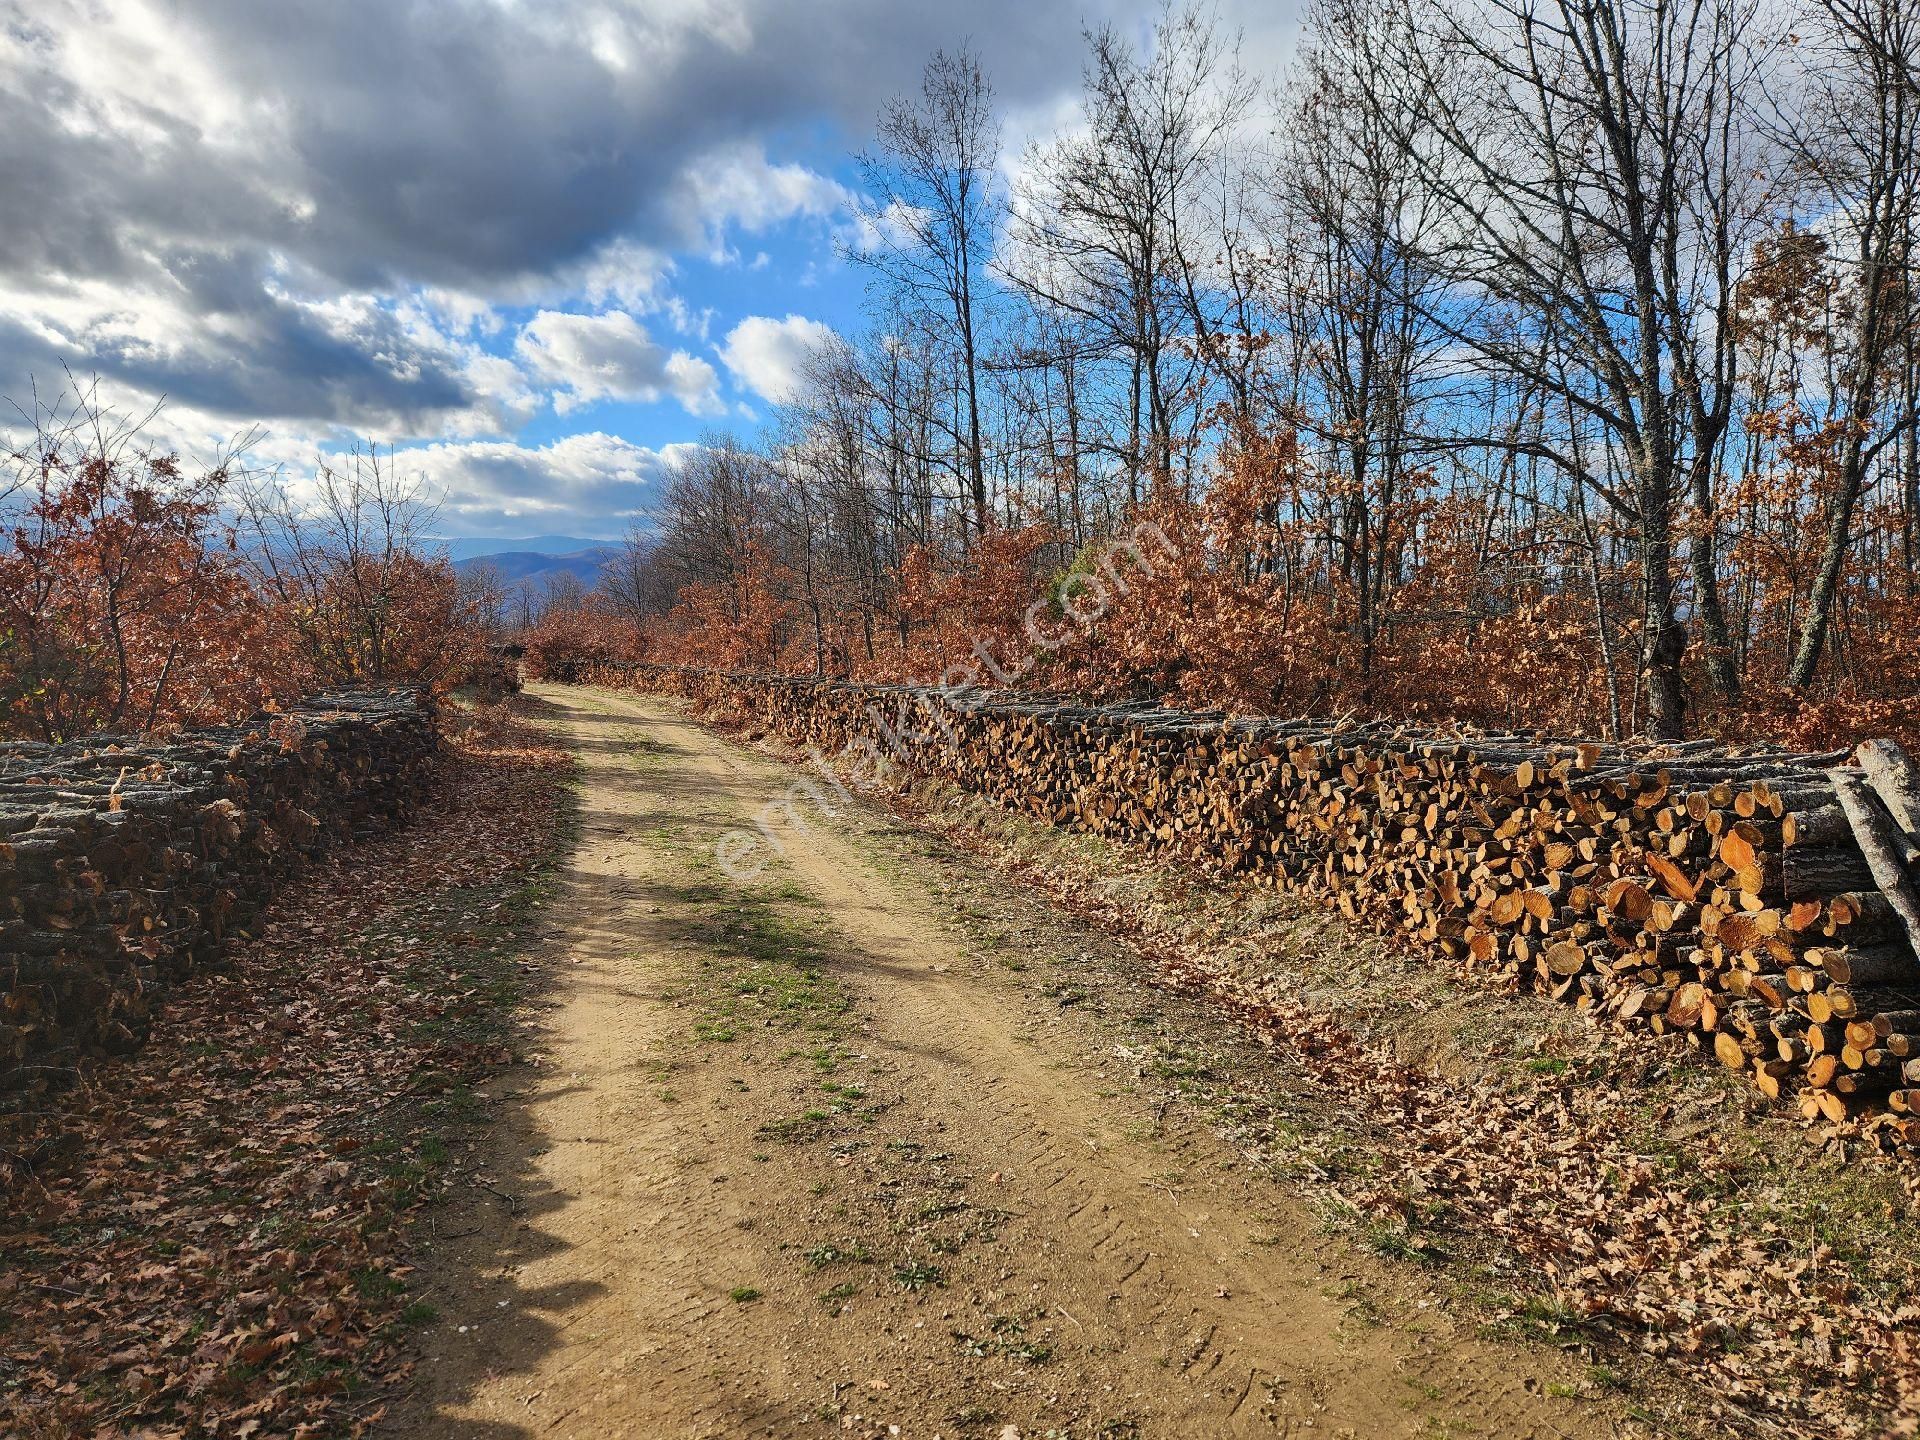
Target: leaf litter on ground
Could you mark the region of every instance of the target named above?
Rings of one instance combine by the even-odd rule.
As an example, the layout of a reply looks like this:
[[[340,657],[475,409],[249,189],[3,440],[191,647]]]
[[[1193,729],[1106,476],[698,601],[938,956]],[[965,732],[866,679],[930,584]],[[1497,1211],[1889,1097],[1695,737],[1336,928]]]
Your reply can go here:
[[[5,1137],[0,1245],[0,1433],[35,1440],[92,1435],[307,1437],[363,1434],[409,1366],[405,1332],[432,1312],[409,1292],[408,1229],[445,1179],[445,1130],[474,1108],[473,1091],[517,1056],[511,1013],[524,988],[520,952],[546,867],[567,830],[572,757],[526,720],[528,701],[450,714],[448,752],[432,798],[412,824],[366,843],[341,847],[290,886],[267,912],[260,932],[173,993],[140,1052],[102,1062]]]

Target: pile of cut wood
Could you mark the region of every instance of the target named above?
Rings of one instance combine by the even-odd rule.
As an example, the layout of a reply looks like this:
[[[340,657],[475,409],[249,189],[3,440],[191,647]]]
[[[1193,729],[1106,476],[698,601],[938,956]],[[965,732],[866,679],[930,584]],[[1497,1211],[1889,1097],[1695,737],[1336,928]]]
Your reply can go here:
[[[0,744],[0,1116],[36,1107],[35,1095],[71,1080],[82,1057],[139,1044],[167,987],[248,927],[288,874],[331,842],[368,835],[410,812],[424,795],[439,738],[430,705],[411,689],[336,691],[243,725],[190,731],[162,742],[101,735],[68,745]]]
[[[1141,704],[1089,705],[1052,698],[651,667],[604,667],[585,679],[664,689],[735,706],[790,742],[863,763],[883,759],[954,783],[1046,821],[1175,854],[1215,869],[1330,898],[1348,917],[1388,924],[1491,982],[1535,988],[1615,1024],[1683,1034],[1772,1096],[1791,1095],[1808,1119],[1862,1119],[1887,1138],[1920,1144],[1920,895],[1920,785],[1912,762],[1890,741],[1822,754],[1710,744],[1604,744],[1536,735],[1451,732],[1386,724],[1232,719]]]

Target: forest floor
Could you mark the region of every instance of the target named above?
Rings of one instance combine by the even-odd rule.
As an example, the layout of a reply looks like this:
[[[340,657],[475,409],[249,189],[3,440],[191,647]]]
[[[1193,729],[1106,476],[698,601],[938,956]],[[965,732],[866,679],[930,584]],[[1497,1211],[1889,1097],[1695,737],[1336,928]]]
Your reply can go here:
[[[539,1063],[504,1078],[500,1124],[467,1163],[485,1183],[454,1191],[437,1223],[445,1237],[417,1261],[437,1312],[412,1396],[389,1421],[390,1434],[440,1437],[871,1436],[1599,1436],[1642,1430],[1621,1379],[1574,1350],[1484,1328],[1417,1261],[1364,1243],[1224,1134],[1205,1077],[1233,1074],[1315,1102],[1214,1002],[1168,992],[1139,953],[942,840],[863,803],[780,830],[786,855],[745,888],[720,872],[714,842],[785,791],[791,770],[709,733],[663,699],[559,688],[540,691],[582,761],[583,826],[543,957],[550,981],[530,1046]]]
[[[45,1440],[116,1436],[237,1440],[358,1434],[377,1419],[411,1367],[409,1337],[436,1318],[407,1260],[416,1232],[434,1233],[435,1197],[469,1181],[451,1159],[490,1118],[480,1096],[517,1058],[517,1017],[539,978],[523,960],[571,840],[570,755],[517,716],[519,701],[474,713],[452,708],[448,752],[432,796],[414,822],[366,843],[342,846],[287,887],[217,967],[177,984],[137,1053],[104,1060],[0,1136],[0,1436]]]

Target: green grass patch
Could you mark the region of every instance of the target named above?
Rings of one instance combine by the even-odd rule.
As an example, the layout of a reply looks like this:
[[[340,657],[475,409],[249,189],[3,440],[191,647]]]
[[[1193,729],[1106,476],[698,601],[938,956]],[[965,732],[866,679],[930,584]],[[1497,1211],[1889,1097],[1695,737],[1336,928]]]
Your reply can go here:
[[[804,1257],[810,1268],[821,1269],[840,1264],[870,1262],[873,1257],[863,1242],[856,1239],[842,1242],[827,1242],[808,1248]]]
[[[945,1287],[946,1277],[943,1268],[926,1262],[908,1261],[896,1266],[893,1279],[904,1289],[915,1292],[937,1287]]]

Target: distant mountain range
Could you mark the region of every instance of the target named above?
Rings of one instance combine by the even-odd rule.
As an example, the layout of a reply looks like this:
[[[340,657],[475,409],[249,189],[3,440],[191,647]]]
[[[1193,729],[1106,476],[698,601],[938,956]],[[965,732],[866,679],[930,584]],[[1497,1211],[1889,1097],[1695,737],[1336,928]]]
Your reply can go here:
[[[575,537],[547,535],[523,538],[489,539],[446,539],[441,541],[457,570],[464,573],[482,565],[493,568],[507,585],[525,582],[538,590],[554,574],[570,573],[590,588],[624,548],[616,542]]]
[[[539,535],[528,537],[497,538],[493,537],[467,538],[440,537],[429,543],[443,548],[454,562],[510,553],[532,553],[553,556],[573,554],[596,548],[619,548],[617,540],[559,535]]]

